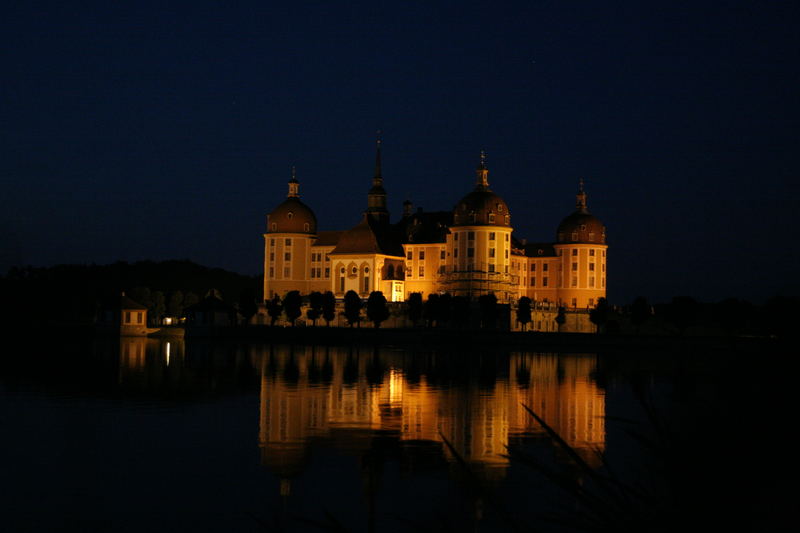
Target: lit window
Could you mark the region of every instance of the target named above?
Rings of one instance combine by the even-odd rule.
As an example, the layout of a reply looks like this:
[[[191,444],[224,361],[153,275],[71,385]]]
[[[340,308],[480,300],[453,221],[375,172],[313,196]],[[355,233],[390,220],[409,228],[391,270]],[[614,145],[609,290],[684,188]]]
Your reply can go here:
[[[489,216],[489,222],[492,223],[495,221],[495,217],[494,213],[490,213]]]
[[[406,266],[406,276],[409,278],[413,277],[413,274],[412,269],[409,265],[407,268]]]

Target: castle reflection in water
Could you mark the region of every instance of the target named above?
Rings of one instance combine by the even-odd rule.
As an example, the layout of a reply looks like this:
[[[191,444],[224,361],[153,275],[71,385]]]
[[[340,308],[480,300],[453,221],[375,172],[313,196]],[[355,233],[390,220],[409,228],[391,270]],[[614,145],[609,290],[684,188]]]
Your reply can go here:
[[[370,435],[381,434],[408,443],[438,444],[448,461],[454,459],[445,438],[462,458],[492,477],[501,477],[509,462],[507,447],[517,439],[543,436],[543,431],[522,405],[529,406],[590,464],[596,465],[605,443],[605,404],[603,392],[592,379],[596,358],[592,355],[565,355],[510,352],[506,357],[483,357],[477,354],[449,355],[434,354],[409,356],[408,352],[360,352],[345,348],[304,348],[300,349],[276,348],[261,354],[260,426],[259,437],[263,463],[280,475],[290,477],[301,469],[307,457],[307,447],[316,439],[329,439],[350,447],[369,446]],[[444,378],[452,369],[459,378]]]
[[[523,408],[528,405],[591,465],[599,466],[599,455],[605,448],[605,395],[594,379],[596,356],[592,354],[562,354],[503,351],[460,353],[442,350],[417,352],[390,348],[287,346],[256,344],[184,346],[184,342],[125,337],[120,344],[119,383],[152,389],[166,384],[183,389],[224,388],[226,381],[235,389],[241,387],[243,374],[250,388],[259,387],[259,443],[262,464],[280,478],[289,480],[305,471],[314,446],[330,446],[356,454],[367,452],[379,440],[404,449],[408,454],[421,453],[455,463],[446,439],[458,455],[489,478],[502,478],[509,464],[508,447],[533,439],[547,440],[542,428]]]

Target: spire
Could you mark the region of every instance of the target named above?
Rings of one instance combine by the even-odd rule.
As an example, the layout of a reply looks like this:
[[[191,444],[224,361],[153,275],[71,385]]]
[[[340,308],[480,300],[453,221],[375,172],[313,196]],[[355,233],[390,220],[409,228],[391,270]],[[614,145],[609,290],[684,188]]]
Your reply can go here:
[[[486,152],[483,150],[481,150],[480,155],[480,161],[478,166],[476,170],[476,188],[485,190],[489,190],[488,177],[488,169],[486,166]]]
[[[372,186],[368,194],[368,206],[367,213],[375,220],[388,223],[389,219],[389,213],[387,207],[387,195],[383,185],[381,162],[381,144],[380,131],[378,129],[376,143],[376,155],[375,174],[372,181]]]
[[[587,195],[584,190],[584,182],[583,178],[580,178],[578,192],[576,196],[576,210],[583,212],[588,212],[587,203]]]
[[[299,197],[299,183],[296,177],[296,167],[292,165],[291,174],[291,178],[288,183],[288,191],[287,198],[295,198]]]

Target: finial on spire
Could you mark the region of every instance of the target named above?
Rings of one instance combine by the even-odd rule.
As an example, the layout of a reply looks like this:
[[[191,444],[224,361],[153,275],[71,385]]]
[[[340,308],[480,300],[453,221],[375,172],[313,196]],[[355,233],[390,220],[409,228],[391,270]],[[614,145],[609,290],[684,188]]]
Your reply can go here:
[[[287,197],[299,197],[299,183],[296,177],[296,167],[293,165],[291,168],[291,178],[288,184],[288,192]]]
[[[489,186],[488,181],[488,170],[486,166],[486,154],[485,150],[481,150],[480,155],[480,161],[476,171],[477,178],[476,183],[476,187],[482,189],[488,189]]]
[[[579,187],[578,192],[576,196],[576,209],[584,212],[588,212],[587,205],[587,195],[584,189],[584,182],[583,178],[579,178]]]
[[[381,159],[381,130],[379,129],[376,133],[376,157],[375,174],[375,178],[382,178]]]

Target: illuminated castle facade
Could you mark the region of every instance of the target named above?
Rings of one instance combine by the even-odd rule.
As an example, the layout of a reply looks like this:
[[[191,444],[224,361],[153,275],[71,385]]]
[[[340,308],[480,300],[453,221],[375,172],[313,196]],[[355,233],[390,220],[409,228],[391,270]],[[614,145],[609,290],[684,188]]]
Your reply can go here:
[[[388,301],[406,301],[411,293],[443,293],[475,299],[483,294],[493,293],[500,303],[510,303],[525,295],[535,302],[548,302],[572,308],[591,308],[606,294],[606,268],[607,250],[605,226],[587,209],[587,197],[581,181],[574,212],[565,218],[557,228],[555,242],[529,243],[514,236],[510,210],[504,200],[490,189],[484,153],[477,168],[475,186],[449,211],[432,212],[414,211],[409,200],[404,203],[402,218],[393,224],[390,220],[381,167],[381,146],[378,140],[374,178],[367,196],[367,208],[358,224],[346,231],[319,231],[313,211],[300,200],[299,183],[293,170],[288,186],[288,197],[268,215],[264,259],[264,298],[269,299],[276,294],[282,297],[292,289],[304,293],[332,291],[338,299],[351,289],[366,299],[372,291],[382,291]]]

